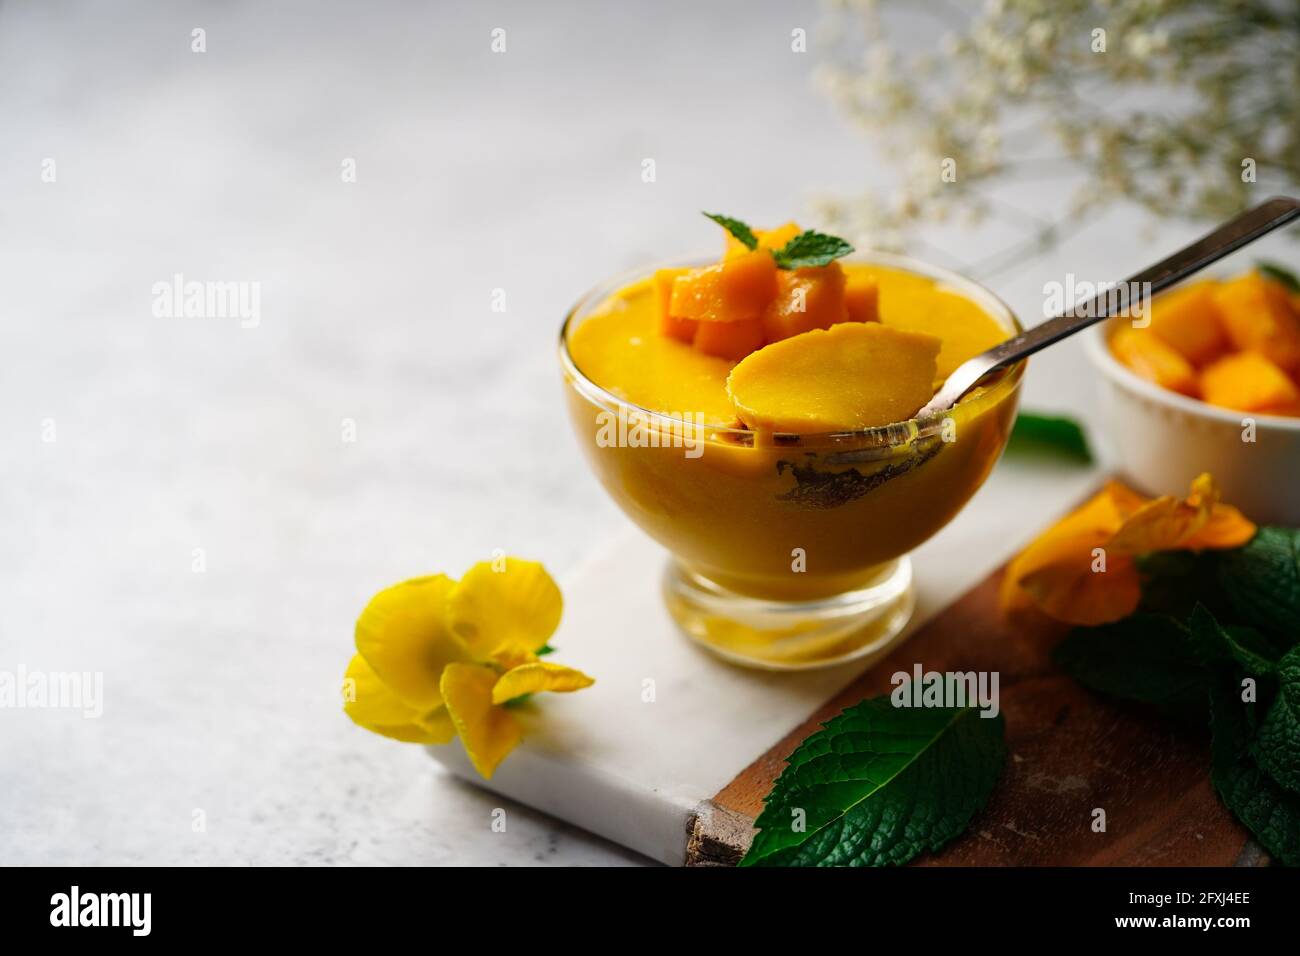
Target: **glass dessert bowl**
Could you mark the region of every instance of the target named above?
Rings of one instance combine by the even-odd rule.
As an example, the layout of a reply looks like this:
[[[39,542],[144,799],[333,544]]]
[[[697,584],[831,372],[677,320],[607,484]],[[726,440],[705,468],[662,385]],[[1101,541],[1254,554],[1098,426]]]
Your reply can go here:
[[[902,632],[915,606],[908,553],[946,525],[981,486],[1002,453],[1015,416],[1023,363],[1003,371],[942,415],[853,430],[794,433],[743,427],[723,383],[736,361],[698,352],[659,333],[655,305],[656,270],[644,269],[608,280],[585,295],[569,313],[561,331],[560,351],[568,410],[582,449],[604,488],[627,515],[672,555],[662,582],[667,608],[684,633],[732,662],[769,669],[801,669],[835,664],[883,651]],[[878,285],[881,322],[936,332],[951,324],[938,357],[935,386],[962,360],[1021,330],[1010,310],[986,289],[958,275],[900,257],[872,253],[845,261],[845,274]],[[689,261],[669,268],[674,272],[703,264]]]

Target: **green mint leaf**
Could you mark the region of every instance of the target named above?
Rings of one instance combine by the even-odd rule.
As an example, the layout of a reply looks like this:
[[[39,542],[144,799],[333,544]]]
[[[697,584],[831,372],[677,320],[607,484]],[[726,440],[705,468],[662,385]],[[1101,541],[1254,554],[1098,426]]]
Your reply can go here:
[[[1275,781],[1292,792],[1300,793],[1300,646],[1290,650],[1277,665],[1278,691],[1260,725],[1252,745],[1251,752],[1259,766],[1273,777]]]
[[[535,654],[540,657],[555,653],[556,649],[548,644],[544,644],[543,646],[535,651]]]
[[[1253,735],[1253,704],[1242,702],[1240,683],[1226,675],[1211,688],[1212,761],[1211,778],[1224,803],[1269,853],[1287,865],[1300,865],[1300,795],[1284,788],[1252,759],[1250,742]]]
[[[1167,614],[1182,620],[1188,619],[1198,604],[1202,604],[1219,618],[1225,620],[1236,619],[1218,581],[1218,552],[1207,550],[1202,552],[1182,551],[1154,552],[1136,557],[1136,561],[1142,578],[1140,609],[1146,612]]]
[[[1293,271],[1274,262],[1264,261],[1258,261],[1257,268],[1260,273],[1284,285],[1293,293],[1300,293],[1300,280]]]
[[[1188,623],[1192,644],[1199,659],[1208,665],[1220,664],[1225,661],[1232,661],[1248,674],[1256,678],[1269,677],[1276,673],[1278,653],[1265,636],[1252,628],[1241,626],[1223,627],[1204,605],[1196,604]]]
[[[1241,620],[1260,629],[1287,648],[1300,642],[1300,530],[1264,526],[1247,545],[1220,555],[1218,579]]]
[[[934,852],[959,834],[988,799],[1004,763],[1003,717],[985,718],[974,708],[896,708],[887,694],[847,708],[800,744],[788,759],[755,824],[759,831],[740,866],[866,866],[899,865],[926,851]]]
[[[751,228],[744,222],[724,215],[704,212],[704,215],[724,228],[735,238],[752,251],[758,247],[758,240]]]
[[[1095,627],[1074,628],[1053,650],[1052,659],[1076,680],[1096,692],[1120,699],[1153,705],[1188,718],[1204,718],[1211,681],[1209,671],[1197,653],[1188,630],[1174,618],[1166,615],[1137,613],[1119,621]]]
[[[1029,412],[1021,412],[1016,419],[1007,447],[1008,453],[1026,455],[1045,454],[1084,464],[1090,463],[1094,460],[1082,427],[1075,420],[1065,417],[1042,415]]]
[[[782,249],[772,252],[779,268],[787,270],[825,266],[836,259],[854,252],[853,246],[843,239],[814,231],[807,230],[794,237]]]

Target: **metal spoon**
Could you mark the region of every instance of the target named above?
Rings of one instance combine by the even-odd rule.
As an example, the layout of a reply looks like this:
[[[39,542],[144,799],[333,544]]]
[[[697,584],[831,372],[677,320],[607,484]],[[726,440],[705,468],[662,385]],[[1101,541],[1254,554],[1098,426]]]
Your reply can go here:
[[[1118,287],[1101,291],[1086,306],[1075,305],[1062,315],[1048,320],[971,358],[956,368],[931,400],[914,417],[924,418],[947,410],[988,374],[1022,359],[1112,315],[1125,313],[1129,306],[1174,285],[1212,263],[1300,216],[1300,201],[1289,197],[1275,197],[1241,214],[1160,262],[1132,276]]]

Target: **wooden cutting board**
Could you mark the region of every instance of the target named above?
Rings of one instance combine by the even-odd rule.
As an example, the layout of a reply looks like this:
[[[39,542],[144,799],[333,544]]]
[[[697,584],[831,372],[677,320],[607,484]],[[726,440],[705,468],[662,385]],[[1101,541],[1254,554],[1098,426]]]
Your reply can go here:
[[[687,865],[731,865],[739,860],[752,837],[752,822],[791,751],[826,719],[864,698],[891,692],[890,676],[920,663],[926,671],[1000,671],[1001,710],[1005,718],[1008,755],[1004,773],[990,800],[964,834],[939,853],[915,861],[922,865],[1061,865],[1218,866],[1267,864],[1267,858],[1218,800],[1208,777],[1209,733],[1180,728],[1142,708],[1113,702],[1089,692],[1052,664],[1048,653],[1066,630],[1048,621],[1036,627],[1008,626],[997,611],[997,596],[1001,567],[812,714],[722,788],[696,815],[687,849]],[[1094,810],[1105,810],[1106,831],[1093,832]]]

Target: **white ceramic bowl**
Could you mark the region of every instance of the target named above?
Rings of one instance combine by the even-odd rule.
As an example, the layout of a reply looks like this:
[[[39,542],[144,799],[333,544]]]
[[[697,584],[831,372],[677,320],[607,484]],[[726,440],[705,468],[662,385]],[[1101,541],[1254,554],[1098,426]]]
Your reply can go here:
[[[1108,342],[1118,323],[1131,320],[1122,317],[1087,330],[1086,351],[1100,373],[1101,420],[1106,430],[1102,440],[1110,446],[1119,475],[1147,494],[1185,494],[1192,479],[1202,472],[1212,472],[1221,488],[1225,502],[1235,505],[1256,523],[1300,526],[1300,419],[1235,411],[1203,403],[1158,386],[1136,375],[1112,356]],[[1254,442],[1243,440],[1249,420],[1254,422]]]

